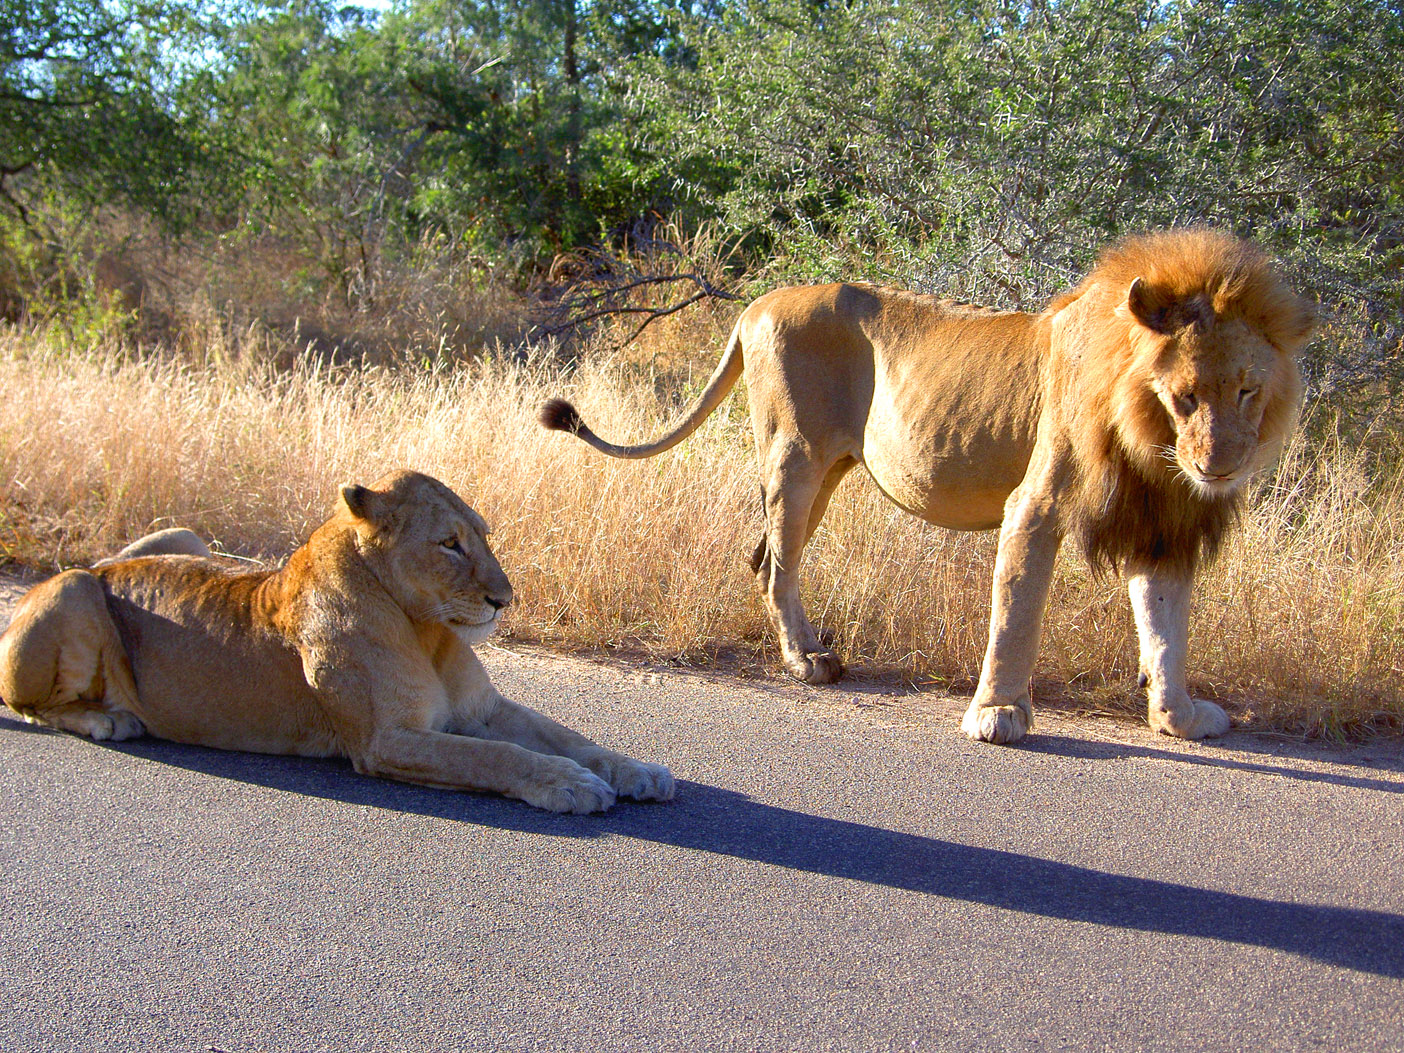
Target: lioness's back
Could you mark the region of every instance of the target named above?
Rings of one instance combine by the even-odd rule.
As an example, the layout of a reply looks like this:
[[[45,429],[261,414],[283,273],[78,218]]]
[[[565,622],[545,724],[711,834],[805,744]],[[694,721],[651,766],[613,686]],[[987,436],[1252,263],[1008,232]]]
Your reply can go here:
[[[176,741],[259,752],[324,756],[340,753],[331,726],[306,683],[299,654],[269,623],[272,597],[266,596],[271,571],[242,572],[223,560],[186,556],[160,556],[114,563],[91,572],[102,582],[109,611],[117,627],[137,685],[140,718],[152,734]]]

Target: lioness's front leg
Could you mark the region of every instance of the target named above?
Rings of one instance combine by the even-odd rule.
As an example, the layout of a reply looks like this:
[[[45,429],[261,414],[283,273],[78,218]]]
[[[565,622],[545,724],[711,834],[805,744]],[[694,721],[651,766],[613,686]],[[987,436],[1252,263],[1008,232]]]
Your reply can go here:
[[[489,791],[516,798],[534,806],[557,812],[587,813],[606,810],[615,803],[615,791],[607,782],[569,758],[542,754],[510,742],[407,728],[380,728],[365,748],[354,753],[351,761],[358,772],[446,789]]]
[[[1230,720],[1222,708],[1213,702],[1190,699],[1187,689],[1185,672],[1192,579],[1188,573],[1176,573],[1152,567],[1133,567],[1128,570],[1128,589],[1136,621],[1141,650],[1140,667],[1148,693],[1148,719],[1152,728],[1173,736],[1192,739],[1222,735],[1229,730]]]
[[[669,800],[674,796],[675,784],[669,769],[662,765],[639,761],[601,746],[584,736],[527,707],[499,696],[497,704],[480,726],[483,737],[511,742],[535,752],[562,756],[585,767],[605,781],[619,795],[640,800]]]
[[[304,672],[337,731],[342,749],[358,772],[447,789],[496,792],[551,811],[583,813],[606,810],[615,803],[616,791],[598,775],[568,757],[543,753],[500,738],[432,730],[427,726],[450,708],[443,683],[427,660],[420,666],[409,649],[399,667],[373,668],[359,663],[348,648],[304,653]]]
[[[1038,653],[1044,609],[1062,533],[1055,509],[1059,476],[1054,461],[1045,457],[1042,468],[1033,464],[1025,481],[1008,498],[1000,534],[992,592],[990,634],[979,686],[962,722],[962,730],[973,739],[1006,745],[1020,740],[1034,725],[1029,682]]]

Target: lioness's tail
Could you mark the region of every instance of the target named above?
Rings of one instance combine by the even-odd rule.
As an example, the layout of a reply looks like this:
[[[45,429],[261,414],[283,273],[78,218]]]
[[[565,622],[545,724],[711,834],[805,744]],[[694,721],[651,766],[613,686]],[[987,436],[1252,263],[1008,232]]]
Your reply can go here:
[[[574,406],[566,400],[553,398],[543,403],[538,411],[538,420],[545,428],[572,433],[600,452],[616,457],[633,459],[650,457],[670,449],[691,435],[727,396],[741,374],[743,366],[739,320],[722,357],[703,391],[682,420],[663,436],[652,442],[631,446],[616,445],[603,440],[587,426]]]

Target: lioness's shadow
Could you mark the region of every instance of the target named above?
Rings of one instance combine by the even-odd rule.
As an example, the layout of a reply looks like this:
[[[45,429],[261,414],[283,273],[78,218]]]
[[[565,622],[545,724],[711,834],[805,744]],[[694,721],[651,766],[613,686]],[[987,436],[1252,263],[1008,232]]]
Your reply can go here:
[[[231,753],[146,739],[109,747],[163,764],[294,793],[394,811],[554,837],[622,836],[1046,917],[1080,921],[1131,930],[1190,936],[1276,949],[1337,966],[1393,978],[1404,978],[1404,916],[1384,912],[1282,902],[1151,879],[1120,875],[1017,853],[973,846],[803,813],[753,800],[743,794],[695,782],[680,782],[677,800],[664,805],[622,802],[603,816],[557,816],[502,798],[429,789],[359,776],[345,762]],[[1068,741],[1038,737],[1027,745],[1050,752],[1069,751]],[[1373,788],[1377,781],[1346,778],[1330,780]],[[1161,753],[1148,748],[1098,744],[1100,748]]]

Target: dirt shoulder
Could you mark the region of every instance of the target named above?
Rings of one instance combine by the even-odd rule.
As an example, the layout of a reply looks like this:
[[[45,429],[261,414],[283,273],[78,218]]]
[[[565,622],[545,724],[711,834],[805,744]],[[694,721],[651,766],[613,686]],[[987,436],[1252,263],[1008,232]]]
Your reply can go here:
[[[495,640],[478,648],[489,668],[547,671],[552,678],[562,678],[584,696],[603,670],[612,678],[643,686],[670,684],[711,691],[720,699],[742,689],[748,694],[771,697],[778,706],[798,707],[830,719],[955,731],[970,698],[933,687],[917,687],[896,677],[851,675],[837,685],[813,686],[781,677],[758,677],[721,669],[684,667],[653,661],[639,655],[567,654],[534,644]],[[1404,772],[1404,737],[1380,736],[1363,743],[1337,743],[1270,731],[1239,728],[1211,745],[1265,757],[1290,758],[1309,764],[1341,764]],[[1119,712],[1084,712],[1074,704],[1058,703],[1038,709],[1036,730],[1041,733],[1170,753],[1192,753],[1208,744],[1185,743],[1150,733],[1142,719]],[[43,573],[12,565],[0,570],[0,626],[7,625],[15,605],[28,589],[45,577]]]

